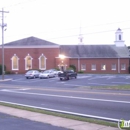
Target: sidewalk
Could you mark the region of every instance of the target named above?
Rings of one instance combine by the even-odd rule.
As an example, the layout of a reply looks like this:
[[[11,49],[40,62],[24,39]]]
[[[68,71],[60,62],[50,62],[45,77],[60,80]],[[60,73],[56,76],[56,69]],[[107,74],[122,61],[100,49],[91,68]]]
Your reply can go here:
[[[49,115],[33,112],[25,110],[18,109],[9,107],[3,106],[0,105],[0,111],[1,113],[5,113],[10,115],[22,118],[29,119],[29,120],[41,122],[53,125],[54,126],[63,127],[68,129],[77,130],[120,130],[117,128],[106,126],[95,124],[90,123],[81,121],[74,120],[60,117],[57,117]]]

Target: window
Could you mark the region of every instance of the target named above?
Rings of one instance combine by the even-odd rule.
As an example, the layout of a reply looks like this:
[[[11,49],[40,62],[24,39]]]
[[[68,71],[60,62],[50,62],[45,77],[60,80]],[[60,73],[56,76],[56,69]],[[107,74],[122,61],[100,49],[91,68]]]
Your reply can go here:
[[[121,40],[121,35],[119,35],[119,40]]]
[[[14,56],[11,58],[12,62],[12,70],[18,70],[19,69],[18,62],[19,59],[18,58],[15,53]]]
[[[96,64],[92,64],[91,66],[91,70],[96,70]]]
[[[121,64],[121,70],[126,70],[126,64]]]
[[[106,70],[106,65],[104,64],[101,65],[101,70]]]
[[[32,69],[32,57],[28,54],[29,55],[25,57],[25,70]]]
[[[111,66],[111,70],[116,70],[116,64],[112,64]]]
[[[81,64],[81,70],[86,70],[86,65],[85,64]]]
[[[46,60],[47,58],[42,54],[39,58],[39,69],[44,70],[46,69]]]

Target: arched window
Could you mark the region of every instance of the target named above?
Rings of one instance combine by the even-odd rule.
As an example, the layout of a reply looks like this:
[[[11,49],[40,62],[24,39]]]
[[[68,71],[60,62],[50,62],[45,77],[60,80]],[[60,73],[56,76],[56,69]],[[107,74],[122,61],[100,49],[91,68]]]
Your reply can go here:
[[[19,59],[16,55],[15,53],[14,56],[11,58],[12,62],[12,70],[18,70],[19,68]]]
[[[39,58],[39,69],[41,70],[45,70],[46,68],[46,60],[47,58],[42,54]]]
[[[33,58],[28,54],[29,55],[25,57],[25,70],[33,69],[32,68],[32,60]]]
[[[121,35],[119,35],[119,40],[121,40]]]

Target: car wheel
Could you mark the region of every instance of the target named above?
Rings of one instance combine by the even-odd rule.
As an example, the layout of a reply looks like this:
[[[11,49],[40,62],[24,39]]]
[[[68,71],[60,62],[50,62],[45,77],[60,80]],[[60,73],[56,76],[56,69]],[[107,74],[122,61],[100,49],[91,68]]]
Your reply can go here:
[[[25,78],[28,79],[28,77]]]
[[[59,79],[62,80],[62,78]]]

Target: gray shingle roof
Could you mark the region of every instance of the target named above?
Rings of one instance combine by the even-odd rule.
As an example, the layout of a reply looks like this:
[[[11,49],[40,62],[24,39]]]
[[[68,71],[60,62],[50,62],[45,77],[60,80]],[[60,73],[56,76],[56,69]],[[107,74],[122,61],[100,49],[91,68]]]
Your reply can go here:
[[[26,38],[19,40],[15,41],[4,44],[4,46],[32,46],[39,45],[37,46],[50,45],[55,45],[53,46],[57,45],[59,45],[45,40],[43,40],[39,38],[33,37],[34,36]]]
[[[129,57],[129,52],[127,47],[126,46],[122,47],[117,47],[114,45],[61,45],[60,48],[60,53],[63,54],[68,57],[76,57],[91,58],[116,58],[121,57],[119,58],[123,57],[121,58],[125,57]]]

